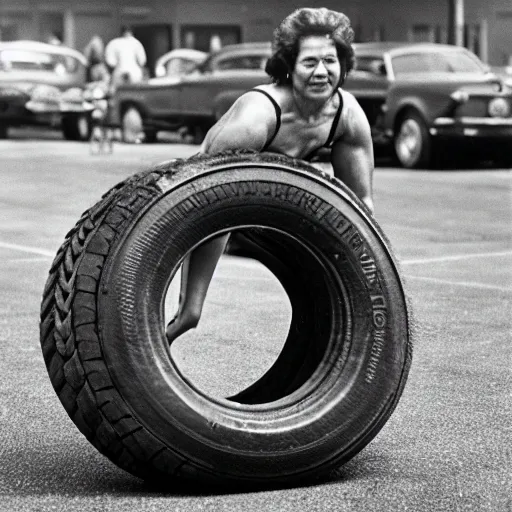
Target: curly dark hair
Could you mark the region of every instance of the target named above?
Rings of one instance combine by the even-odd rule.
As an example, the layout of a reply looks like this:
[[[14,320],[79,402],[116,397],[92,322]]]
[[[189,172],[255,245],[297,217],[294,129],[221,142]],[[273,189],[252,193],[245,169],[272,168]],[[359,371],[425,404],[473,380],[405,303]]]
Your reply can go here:
[[[282,85],[291,83],[291,76],[298,55],[301,38],[316,35],[325,35],[330,37],[335,44],[338,57],[345,75],[341,77],[338,87],[342,85],[346,75],[354,67],[355,57],[352,45],[354,38],[354,32],[350,25],[350,19],[342,13],[324,8],[302,8],[296,10],[284,19],[274,31],[273,48],[273,53],[267,62],[265,70],[271,77],[273,82]]]

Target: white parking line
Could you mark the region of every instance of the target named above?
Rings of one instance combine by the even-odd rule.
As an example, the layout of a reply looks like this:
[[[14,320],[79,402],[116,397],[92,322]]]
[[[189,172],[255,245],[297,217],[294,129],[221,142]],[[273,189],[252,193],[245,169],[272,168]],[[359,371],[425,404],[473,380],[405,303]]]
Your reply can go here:
[[[32,263],[43,262],[47,262],[51,261],[52,257],[48,256],[40,256],[42,257],[22,258],[12,258],[5,261],[6,264],[13,263]]]
[[[479,288],[483,289],[496,290],[508,292],[512,292],[512,287],[505,287],[497,285],[492,285],[483,283],[468,281],[454,281],[438,278],[418,276],[411,275],[407,275],[407,279],[413,279],[432,282],[441,284],[467,287],[474,288]]]
[[[54,257],[57,251],[51,251],[40,248],[34,247],[15,244],[0,241],[0,248],[10,249],[14,250],[33,254],[37,254],[43,256]]]
[[[443,262],[465,260],[465,259],[482,258],[495,257],[512,256],[512,251],[497,251],[499,252],[477,253],[471,253],[455,255],[450,255],[437,257],[423,258],[405,260],[401,260],[400,263],[403,265],[409,265],[430,263]]]
[[[411,265],[457,261],[476,258],[481,258],[511,256],[512,251],[497,251],[499,252],[476,253],[443,256],[439,257],[400,260],[402,265]],[[45,258],[27,258],[11,259],[7,262],[29,262],[41,261],[55,256],[55,252],[36,247],[14,244],[0,241],[0,248],[10,249],[27,253],[43,256]],[[408,278],[466,287],[474,287],[504,291],[512,291],[512,288],[475,282],[457,281],[453,281],[436,278],[408,275]],[[254,261],[236,257],[229,257],[229,264],[233,264],[248,267],[260,264]],[[252,279],[259,280],[268,280],[269,276],[253,276]],[[225,278],[230,279],[226,273],[222,273],[216,277]]]

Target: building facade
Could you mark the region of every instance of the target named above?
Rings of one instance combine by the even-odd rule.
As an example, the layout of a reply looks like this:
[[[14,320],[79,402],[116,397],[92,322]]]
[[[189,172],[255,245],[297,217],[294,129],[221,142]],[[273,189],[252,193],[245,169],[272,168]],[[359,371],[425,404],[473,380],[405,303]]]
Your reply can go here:
[[[82,50],[94,34],[99,34],[106,42],[119,34],[121,26],[130,25],[147,50],[150,66],[161,55],[172,48],[187,47],[208,50],[218,45],[239,42],[270,40],[273,29],[285,16],[298,7],[326,7],[341,11],[349,16],[355,29],[357,41],[385,40],[390,41],[420,41],[449,42],[450,0],[434,0],[428,3],[408,0],[391,0],[384,2],[377,0],[310,0],[306,3],[289,0],[260,0],[256,3],[245,0],[106,0],[0,0],[0,40],[27,39],[47,41],[52,33],[57,34],[66,45]],[[476,53],[486,62],[492,65],[512,64],[512,0],[458,0],[463,6],[465,28],[464,33],[464,45]]]

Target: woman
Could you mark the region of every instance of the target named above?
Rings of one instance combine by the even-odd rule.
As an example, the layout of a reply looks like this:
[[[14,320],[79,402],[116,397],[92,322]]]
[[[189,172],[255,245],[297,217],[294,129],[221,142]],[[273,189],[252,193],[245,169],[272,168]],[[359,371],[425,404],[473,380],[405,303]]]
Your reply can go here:
[[[366,116],[353,96],[340,88],[354,63],[353,34],[349,20],[344,14],[323,8],[302,8],[285,18],[274,33],[273,54],[265,68],[273,83],[260,86],[242,95],[208,133],[200,151],[210,154],[233,149],[245,149],[277,152],[296,158],[307,160],[321,147],[330,147],[334,175],[345,183],[373,211],[372,191],[373,153],[370,129]],[[187,257],[183,265],[179,312],[168,325],[166,332],[169,343],[198,323],[208,288],[217,263],[225,248],[229,235],[222,235],[200,246]]]

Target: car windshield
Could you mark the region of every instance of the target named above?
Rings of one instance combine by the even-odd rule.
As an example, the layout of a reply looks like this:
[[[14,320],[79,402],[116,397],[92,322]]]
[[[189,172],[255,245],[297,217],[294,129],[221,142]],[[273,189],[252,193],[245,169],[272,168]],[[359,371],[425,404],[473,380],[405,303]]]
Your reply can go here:
[[[12,49],[0,51],[0,70],[10,71],[11,70],[38,71],[51,71],[59,74],[63,74],[76,71],[79,62],[74,58],[69,56],[35,51],[31,51]]]
[[[166,76],[180,76],[188,74],[192,72],[197,69],[198,63],[194,61],[186,59],[178,58],[172,58],[167,62],[166,67]]]
[[[356,59],[354,70],[359,71],[370,73],[377,75],[385,75],[385,67],[383,58],[372,56],[357,56]]]
[[[422,52],[400,55],[392,57],[392,66],[395,76],[408,74],[425,73],[434,73],[438,72],[445,73],[484,73],[484,67],[475,59],[464,52],[455,52],[451,51],[446,53],[438,52],[432,52],[430,53]]]

